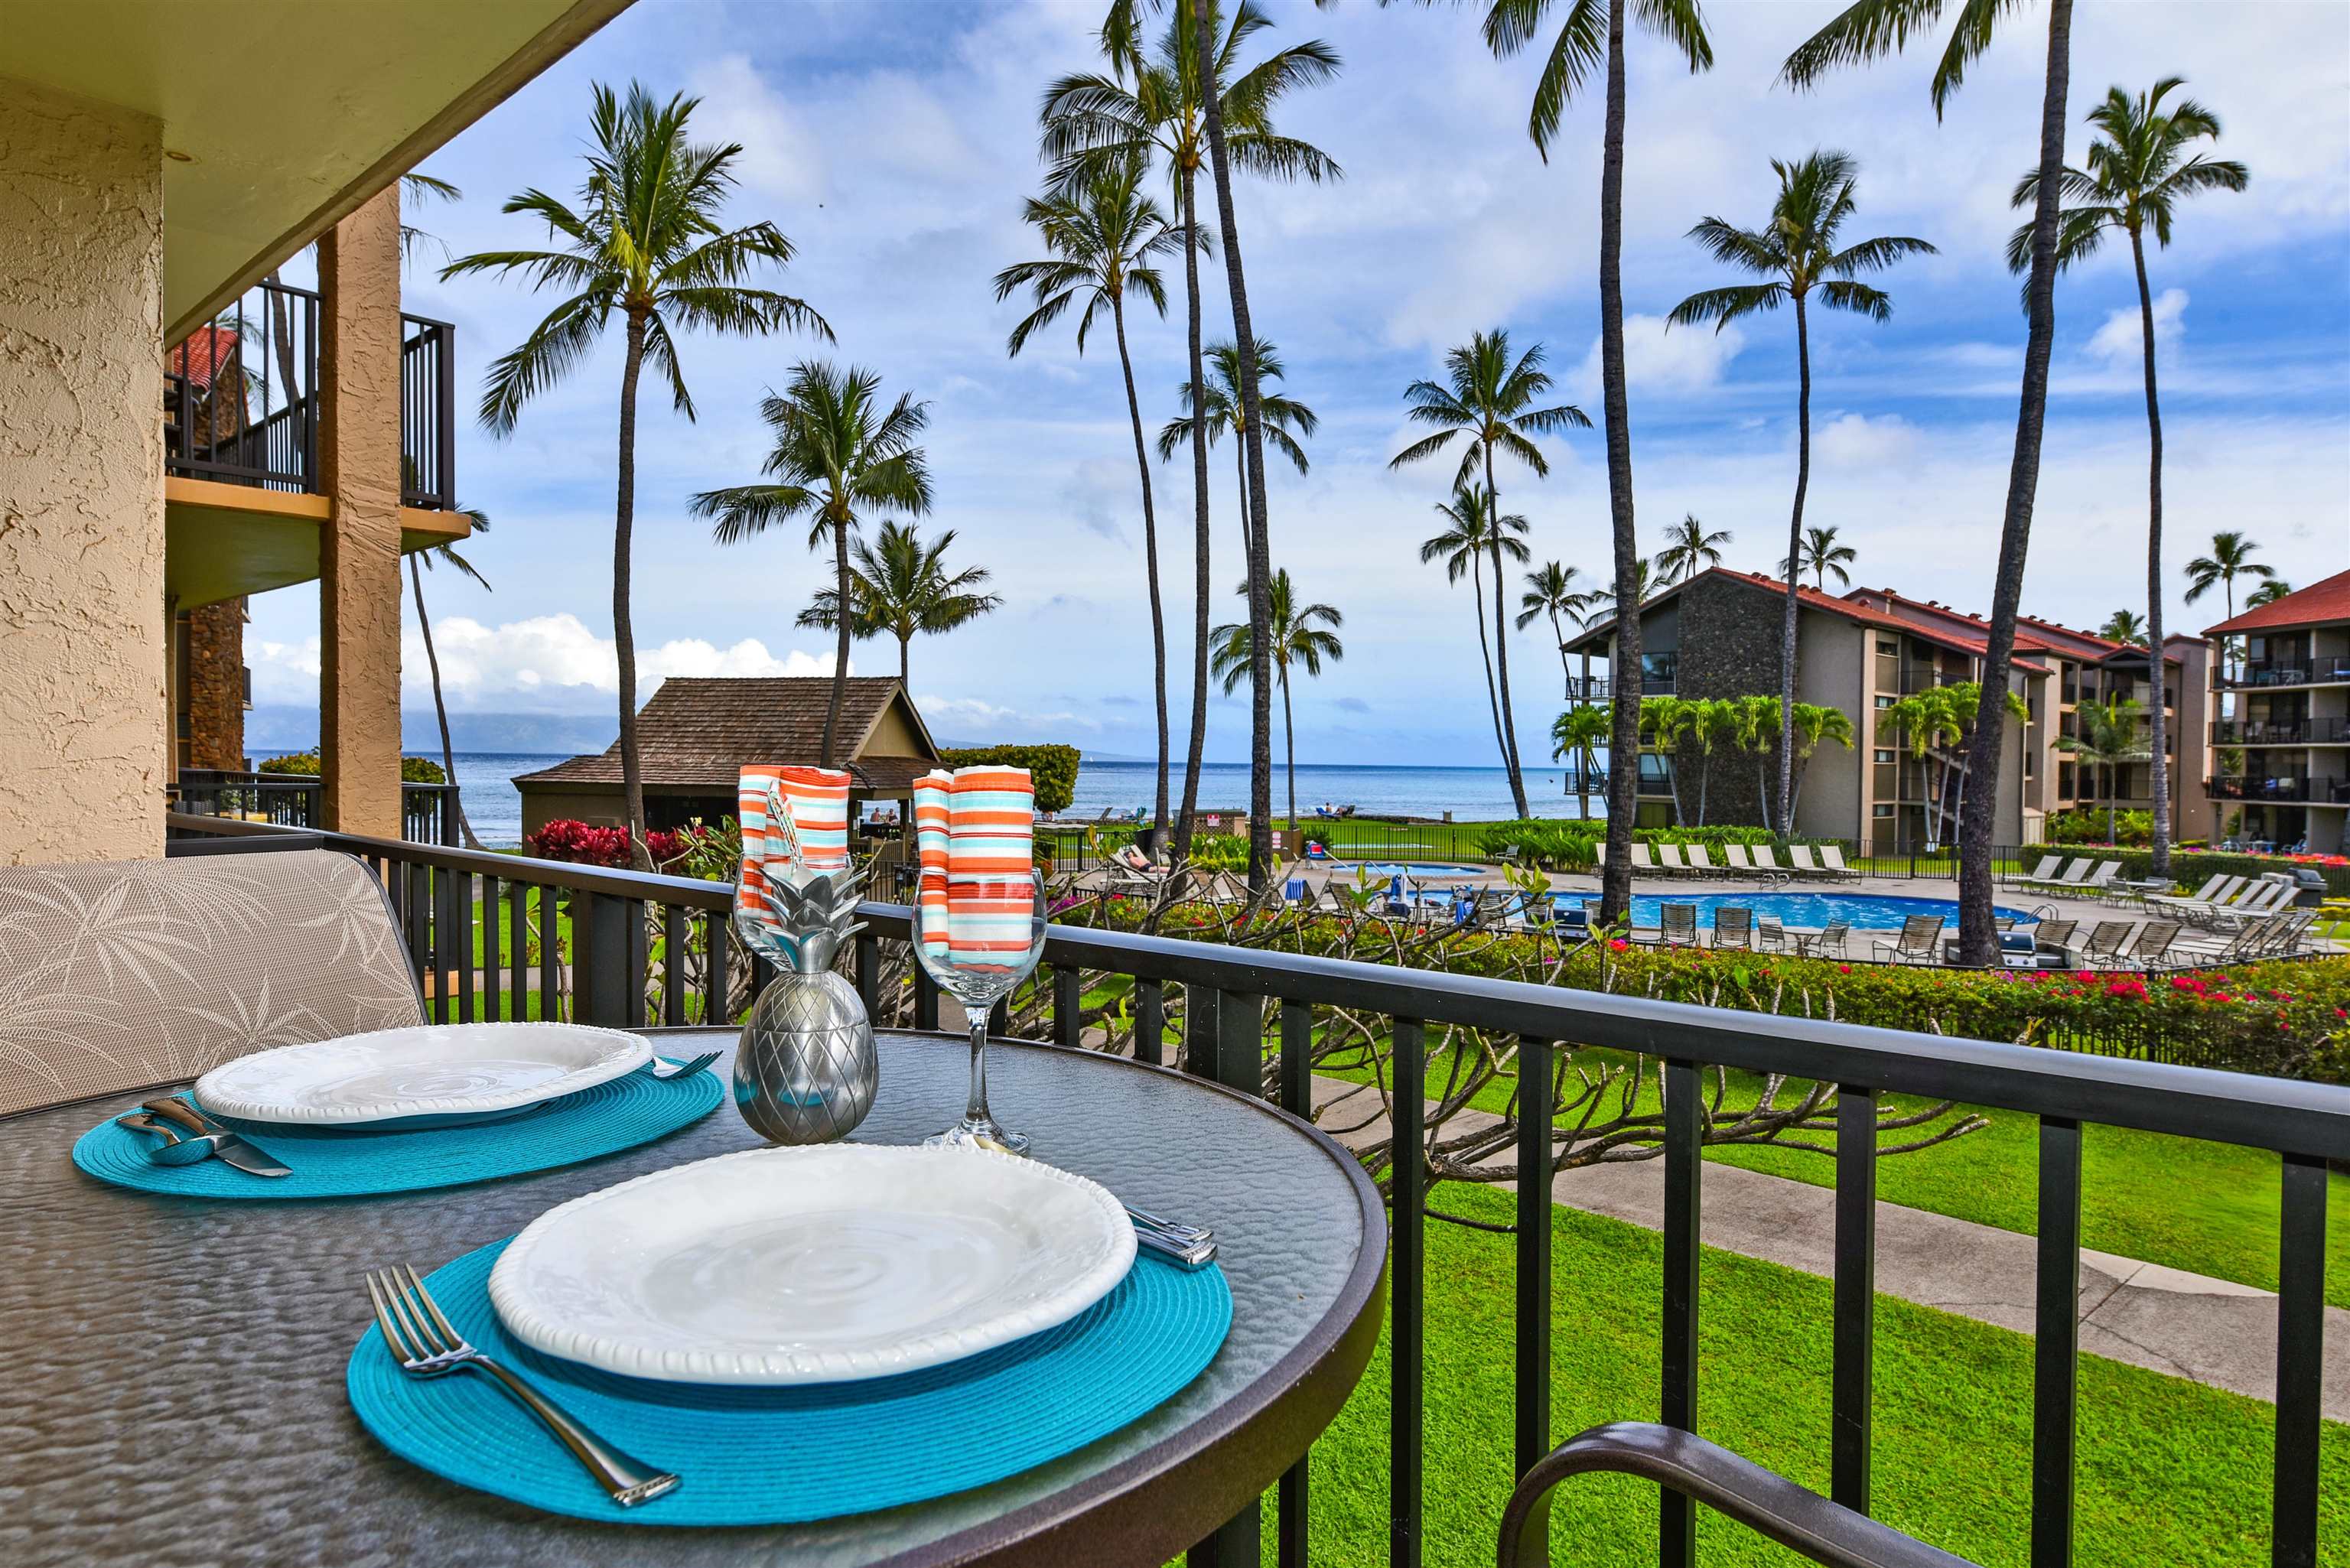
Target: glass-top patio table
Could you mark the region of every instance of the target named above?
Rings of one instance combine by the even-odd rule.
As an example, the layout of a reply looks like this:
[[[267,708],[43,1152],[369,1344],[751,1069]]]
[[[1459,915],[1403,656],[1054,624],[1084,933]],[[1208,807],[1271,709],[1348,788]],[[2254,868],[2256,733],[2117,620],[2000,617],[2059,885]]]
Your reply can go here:
[[[564,1520],[456,1487],[390,1457],[359,1425],[345,1398],[345,1364],[371,1318],[360,1272],[404,1261],[425,1270],[515,1231],[552,1206],[640,1174],[757,1144],[728,1106],[662,1142],[583,1165],[469,1188],[332,1201],[248,1203],[156,1197],[99,1184],[73,1168],[68,1153],[79,1133],[140,1097],[89,1101],[0,1120],[0,1313],[11,1351],[0,1420],[11,1436],[0,1488],[0,1553],[14,1564],[158,1561],[272,1564],[442,1562],[470,1565],[786,1563],[832,1567],[1031,1563],[1159,1565],[1215,1532],[1300,1459],[1355,1387],[1380,1330],[1387,1230],[1380,1198],[1356,1161],[1327,1137],[1263,1102],[1175,1072],[1061,1047],[1011,1043],[991,1050],[990,1086],[998,1113],[1035,1137],[1038,1158],[1099,1180],[1130,1205],[1213,1228],[1235,1303],[1231,1334],[1205,1374],[1148,1417],[1060,1460],[979,1490],[882,1512],[790,1528],[681,1529]],[[884,1033],[880,1093],[856,1140],[914,1144],[962,1107],[967,1052],[961,1038]],[[671,1056],[733,1044],[733,1031],[660,1032],[658,1048]]]

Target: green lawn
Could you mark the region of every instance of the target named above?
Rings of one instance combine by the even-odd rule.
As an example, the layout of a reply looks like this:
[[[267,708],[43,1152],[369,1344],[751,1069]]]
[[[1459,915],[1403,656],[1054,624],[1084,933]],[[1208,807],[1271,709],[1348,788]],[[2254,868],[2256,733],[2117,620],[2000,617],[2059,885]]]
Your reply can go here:
[[[2027,1562],[2031,1438],[2031,1343],[2029,1337],[1883,1296],[1878,1298],[1874,1512],[1890,1524],[1993,1568]],[[2272,1417],[2262,1403],[2091,1356],[2081,1369],[2078,1561],[2085,1568],[2266,1563]],[[1492,1533],[1510,1488],[1513,1240],[1432,1221],[1428,1225],[1424,1557],[1431,1568],[1470,1568],[1492,1562]],[[1762,1464],[1825,1491],[1829,1460],[1830,1283],[1823,1279],[1708,1249],[1703,1264],[1700,1430]],[[1562,1438],[1601,1420],[1655,1418],[1661,1245],[1652,1231],[1572,1210],[1554,1210],[1555,1433]],[[1352,1567],[1386,1561],[1388,1458],[1388,1349],[1385,1338],[1356,1394],[1312,1453],[1313,1561]],[[1569,1480],[1556,1496],[1553,1561],[1581,1568],[1655,1563],[1654,1486],[1614,1477]],[[2324,1535],[2338,1552],[2350,1541],[2350,1428],[2328,1425],[2324,1437]],[[1710,1568],[1800,1562],[1712,1515],[1700,1516],[1700,1558]],[[1506,1196],[1446,1187],[1443,1205],[1472,1218],[1508,1220]],[[1268,1502],[1265,1562],[1274,1560]]]
[[[2263,1151],[2091,1124],[2085,1136],[2084,1240],[2093,1249],[2271,1290],[2276,1287],[2281,1167],[2277,1157]],[[1878,1194],[1883,1200],[2030,1234],[2036,1231],[2037,1119],[2016,1112],[1980,1109],[1991,1126],[1944,1146],[1882,1159],[1878,1166]],[[1826,1187],[1834,1186],[1832,1160],[1821,1155],[1764,1145],[1710,1147],[1707,1158]],[[2350,1308],[2350,1177],[2335,1174],[2329,1210],[2328,1301]],[[1474,1104],[1497,1112],[1505,1109],[1514,1080],[1498,1077],[1480,1091]],[[1748,1104],[1760,1080],[1732,1073],[1728,1104]],[[1427,1091],[1431,1099],[1444,1093],[1450,1058],[1440,1056],[1431,1065]],[[1904,1096],[1887,1096],[1887,1114],[1925,1104]],[[1657,1108],[1654,1076],[1642,1093],[1644,1109]],[[1367,1072],[1325,1069],[1330,1075],[1363,1081]],[[1610,1052],[1578,1053],[1593,1062],[1616,1059]],[[1833,1135],[1804,1135],[1809,1141],[1830,1146]],[[1916,1133],[1887,1133],[1887,1143],[1916,1137]],[[1800,1094],[1802,1085],[1789,1085],[1782,1096]]]

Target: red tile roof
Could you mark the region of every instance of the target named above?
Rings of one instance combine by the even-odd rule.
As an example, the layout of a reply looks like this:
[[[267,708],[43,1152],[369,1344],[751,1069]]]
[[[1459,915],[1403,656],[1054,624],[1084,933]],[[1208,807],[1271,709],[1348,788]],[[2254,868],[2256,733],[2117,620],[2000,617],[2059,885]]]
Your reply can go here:
[[[2345,571],[2206,628],[2207,638],[2350,620],[2350,571]]]
[[[238,334],[234,329],[207,327],[192,335],[183,344],[166,352],[166,374],[183,377],[199,389],[209,389],[219,368],[237,358]]]

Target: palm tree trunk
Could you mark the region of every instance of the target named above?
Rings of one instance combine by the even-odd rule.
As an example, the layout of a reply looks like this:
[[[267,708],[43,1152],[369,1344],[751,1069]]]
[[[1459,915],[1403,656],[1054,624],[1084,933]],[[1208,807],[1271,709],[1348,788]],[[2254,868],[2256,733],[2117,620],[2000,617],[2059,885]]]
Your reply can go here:
[[[1180,812],[1174,824],[1173,857],[1179,863],[1188,857],[1197,807],[1208,712],[1211,578],[1211,546],[1201,331],[1202,308],[1197,257],[1196,169],[1186,165],[1181,171],[1181,197],[1188,316],[1189,365],[1192,388],[1191,438],[1195,502],[1195,615],[1191,706],[1186,771]]]
[[[1608,924],[1626,919],[1631,904],[1630,843],[1637,802],[1639,709],[1641,693],[1638,565],[1626,380],[1621,274],[1623,161],[1626,108],[1624,47],[1625,5],[1609,5],[1600,210],[1599,281],[1603,403],[1615,574],[1617,624],[1607,859],[1599,919]]]
[[[820,764],[827,769],[836,766],[836,748],[844,701],[852,636],[852,601],[847,541],[847,517],[836,514],[831,521],[836,559],[836,667],[832,676],[821,743]]]
[[[1170,796],[1170,725],[1166,639],[1156,542],[1154,503],[1147,448],[1123,319],[1122,295],[1112,295],[1113,317],[1139,473],[1145,533],[1146,574],[1151,621],[1158,748],[1153,823],[1153,848],[1162,847],[1168,828]]]
[[[1807,490],[1810,452],[1809,398],[1811,387],[1804,294],[1798,290],[1794,298],[1799,352],[1798,472],[1791,517],[1789,563],[1783,614],[1781,667],[1782,717],[1778,744],[1778,786],[1781,807],[1779,827],[1783,836],[1793,832],[1792,793],[1794,728],[1799,622],[1799,581],[1803,516]]]
[[[1252,693],[1250,834],[1248,884],[1252,895],[1263,892],[1271,875],[1271,705],[1274,689],[1270,643],[1269,538],[1263,471],[1258,369],[1233,202],[1212,36],[1215,7],[1194,5],[1198,78],[1211,155],[1238,353],[1243,438],[1248,462],[1248,587]],[[1195,387],[1205,389],[1195,370]]]
[[[645,325],[643,316],[631,312],[628,318],[618,438],[618,480],[613,576],[613,618],[618,671],[619,741],[632,867],[644,872],[654,869],[648,845],[641,768],[637,735],[636,665],[630,604],[637,394],[644,348]]]
[[[2054,325],[2053,296],[2069,71],[2069,34],[2073,0],[2052,0],[2031,267],[2027,290],[2029,328],[2017,425],[1977,720],[1969,762],[1980,783],[1962,812],[1960,827],[1960,952],[1962,962],[1987,967],[1998,961],[1991,859],[2011,661],[2038,480]]]
[[[910,701],[910,637],[901,633],[898,638],[900,649],[900,685],[908,691]]]
[[[420,631],[427,659],[442,748],[445,782],[454,791],[455,780],[452,739],[443,699],[441,674],[425,606],[418,554],[410,554],[409,564]],[[468,849],[484,850],[464,813],[461,794],[452,794],[462,843]]]
[[[1489,698],[1489,704],[1497,741],[1506,768],[1508,758],[1506,745],[1502,737],[1502,711],[1495,684],[1493,664],[1486,632],[1482,596],[1482,566],[1472,552],[1471,557],[1472,582],[1472,599],[1477,616],[1478,638]]]
[[[1489,544],[1494,570],[1496,610],[1494,638],[1499,690],[1499,712],[1505,766],[1516,816],[1523,820],[1530,816],[1521,763],[1514,734],[1514,720],[1509,685],[1506,652],[1508,625],[1505,602],[1505,572],[1502,544],[1502,526],[1490,443],[1483,452],[1488,489]]]
[[[2147,632],[2150,673],[2149,712],[2151,832],[2150,876],[2168,877],[2170,859],[2169,784],[2165,704],[2167,672],[2163,653],[2162,486],[2163,445],[2157,387],[2154,322],[2141,232],[2131,233],[2133,258],[2140,299],[2146,399],[2149,436],[2149,515],[2147,535],[2148,602]]]
[[[1284,660],[1277,666],[1283,711],[1283,726],[1287,788],[1288,816],[1292,831],[1295,830],[1297,820],[1295,776],[1294,721],[1287,661]]]

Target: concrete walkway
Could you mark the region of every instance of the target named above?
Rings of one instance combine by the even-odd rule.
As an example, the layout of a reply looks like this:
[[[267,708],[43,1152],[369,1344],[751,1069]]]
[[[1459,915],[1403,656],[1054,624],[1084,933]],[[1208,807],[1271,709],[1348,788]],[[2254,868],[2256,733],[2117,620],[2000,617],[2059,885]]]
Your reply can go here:
[[[2084,1249],[2079,1314],[2081,1348],[2089,1353],[2266,1400],[2274,1397],[2277,1303],[2271,1292]],[[2033,1332],[2036,1241],[2028,1236],[1880,1200],[1877,1212],[1877,1289],[1880,1293],[2029,1334]],[[1834,1274],[1834,1189],[1708,1160],[1700,1186],[1700,1235],[1704,1244],[1828,1278]],[[1552,1191],[1558,1203],[1655,1230],[1663,1228],[1663,1168],[1660,1160],[1594,1166],[1556,1174]],[[2350,1422],[2350,1312],[2328,1307],[2322,1407],[2328,1419]],[[1315,1107],[1334,1132],[1371,1116],[1378,1103],[1362,1085],[1316,1077]],[[1357,1145],[1388,1136],[1382,1115],[1340,1141]],[[1448,1125],[1461,1133],[1499,1119],[1470,1110]]]

